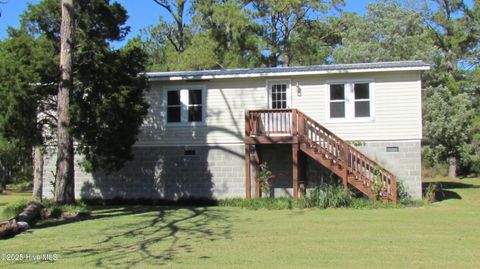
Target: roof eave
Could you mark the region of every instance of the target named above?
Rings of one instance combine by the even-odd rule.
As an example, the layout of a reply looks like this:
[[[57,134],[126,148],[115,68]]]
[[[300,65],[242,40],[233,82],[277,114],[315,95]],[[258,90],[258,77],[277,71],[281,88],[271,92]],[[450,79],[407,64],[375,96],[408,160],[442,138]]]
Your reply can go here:
[[[423,65],[425,66],[403,67],[381,68],[363,68],[355,69],[333,70],[300,71],[282,72],[253,73],[243,74],[222,74],[216,75],[182,76],[167,76],[163,73],[153,72],[148,72],[144,74],[149,78],[150,81],[174,81],[197,80],[227,79],[236,78],[248,78],[271,77],[298,76],[310,75],[331,74],[338,74],[380,72],[405,71],[423,71],[430,70],[430,65]]]

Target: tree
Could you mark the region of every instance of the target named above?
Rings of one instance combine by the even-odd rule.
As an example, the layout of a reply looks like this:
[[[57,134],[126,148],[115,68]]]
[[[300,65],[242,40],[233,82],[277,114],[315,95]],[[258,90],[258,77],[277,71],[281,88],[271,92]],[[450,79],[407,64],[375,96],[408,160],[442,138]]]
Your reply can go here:
[[[126,11],[118,3],[110,4],[108,0],[77,0],[73,7],[77,19],[74,37],[74,46],[75,56],[72,60],[75,67],[70,98],[70,124],[68,132],[76,142],[76,151],[85,156],[84,166],[88,171],[102,169],[108,171],[119,169],[125,161],[131,158],[131,147],[135,141],[141,124],[147,112],[148,107],[144,97],[148,87],[146,78],[139,74],[144,71],[146,58],[138,41],[129,42],[127,46],[119,50],[111,49],[109,42],[123,39],[130,29],[124,24],[127,19]],[[60,51],[60,3],[55,0],[44,0],[38,4],[29,6],[28,10],[22,17],[21,30],[34,41],[43,40],[46,46],[41,47],[41,55],[53,54],[58,55]],[[56,85],[60,85],[58,65],[54,63],[45,64],[36,77],[22,77],[20,81],[38,93],[43,88],[51,89]],[[55,91],[46,91],[39,95],[46,102],[39,102],[40,107],[56,102]],[[48,117],[56,120],[55,115],[51,117],[51,110],[41,108],[41,111]],[[36,113],[31,113],[28,118],[30,123],[36,121]],[[24,100],[17,101],[29,108]],[[68,196],[62,202],[72,202]],[[12,92],[12,87],[6,87],[8,93]],[[40,82],[32,84],[32,80]],[[35,62],[27,65],[32,67]]]
[[[3,162],[10,164],[6,166],[11,171],[5,174],[11,175],[13,179],[27,176],[22,171],[29,170],[30,165],[32,148],[42,144],[42,126],[46,124],[45,120],[37,121],[36,114],[38,108],[51,110],[50,106],[42,105],[43,96],[56,92],[51,86],[44,86],[45,81],[49,81],[57,75],[56,69],[49,66],[54,66],[57,58],[50,50],[50,43],[44,38],[34,38],[24,31],[9,28],[7,38],[0,43],[0,74],[3,78],[0,82],[0,140],[3,140]],[[9,157],[9,153],[15,156]]]
[[[447,159],[449,160],[449,177],[457,177],[457,168],[460,163],[467,164],[474,153],[470,143],[470,138],[467,132],[472,121],[475,113],[472,108],[472,104],[467,94],[461,94],[453,95],[451,91],[445,87],[429,87],[426,91],[426,101],[424,107],[424,130],[426,146],[426,157],[432,162],[438,162]]]
[[[160,23],[156,30],[158,34],[166,38],[175,49],[177,52],[181,52],[185,51],[186,43],[187,43],[186,26],[184,23],[184,14],[185,8],[187,1],[185,0],[167,1],[169,0],[152,0],[168,12],[174,21],[171,24],[160,18]]]
[[[54,198],[55,202],[62,204],[75,203],[74,186],[74,156],[73,139],[70,133],[70,96],[73,89],[73,63],[74,33],[74,9],[73,0],[61,0],[61,7],[60,47],[60,69],[61,75],[57,98],[57,113],[58,117],[57,132],[57,165],[55,187]]]
[[[218,60],[219,68],[257,67],[262,65],[260,48],[261,42],[261,28],[259,24],[255,22],[254,12],[247,7],[248,2],[237,0],[209,0],[205,1],[195,1],[192,8],[195,12],[193,19],[193,24],[210,39],[215,42],[215,46],[213,50]]]
[[[184,1],[166,1],[154,0],[167,12],[172,22],[168,23],[163,17],[158,25],[148,28],[144,44],[150,59],[149,70],[161,71],[202,69],[250,67],[287,65],[294,64],[318,64],[327,62],[333,47],[339,42],[335,29],[325,20],[327,13],[343,4],[343,0],[261,1],[228,0]],[[189,12],[184,12],[188,7]]]
[[[342,38],[342,45],[335,49],[333,55],[336,62],[341,63],[373,62],[380,61],[423,60],[428,62],[432,61],[436,53],[431,39],[422,18],[420,14],[412,10],[404,9],[398,2],[377,2],[368,5],[367,12],[363,17],[356,14],[345,13],[337,22],[344,29],[340,30]]]
[[[427,27],[435,45],[441,55],[435,61],[435,67],[439,72],[430,78],[433,86],[444,85],[455,93],[459,92],[463,87],[462,83],[464,76],[466,70],[472,70],[479,66],[478,55],[480,55],[480,46],[477,44],[480,37],[480,2],[474,1],[472,8],[463,0],[429,0],[419,2],[420,6],[414,7],[420,10],[420,13]]]
[[[275,67],[279,65],[289,66],[295,57],[293,48],[295,43],[303,42],[302,38],[297,37],[299,34],[298,30],[306,21],[313,20],[320,21],[324,15],[333,9],[337,8],[345,2],[342,0],[331,0],[327,1],[313,0],[301,0],[297,1],[283,0],[268,0],[264,1],[251,1],[253,9],[256,15],[255,19],[260,21],[263,32],[262,36],[264,45],[262,49],[266,54],[264,60],[267,65]]]

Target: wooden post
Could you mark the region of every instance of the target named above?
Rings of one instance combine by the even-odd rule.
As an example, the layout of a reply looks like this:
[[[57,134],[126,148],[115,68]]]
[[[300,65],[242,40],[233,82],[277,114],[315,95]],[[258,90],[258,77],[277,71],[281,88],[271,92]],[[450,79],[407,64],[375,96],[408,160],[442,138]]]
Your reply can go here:
[[[299,167],[300,171],[299,172],[300,176],[299,181],[299,192],[300,198],[304,197],[304,196],[306,193],[306,186],[305,186],[307,178],[307,160],[306,155],[300,152],[299,153]]]
[[[391,189],[390,187],[392,198],[394,199],[392,199],[395,205],[397,205],[398,200],[397,189],[397,177],[392,175],[391,182]]]
[[[298,168],[298,157],[299,147],[298,143],[294,143],[293,145],[292,143],[292,170],[293,190],[293,195],[294,199],[298,199],[298,175],[299,177]]]
[[[348,188],[348,178],[349,156],[350,147],[349,146],[347,143],[343,143],[343,151],[344,149],[343,156],[343,165],[342,165],[344,170],[343,173],[343,178],[342,178],[344,190],[347,190]]]
[[[250,159],[250,144],[245,144],[245,183],[246,199],[249,200],[251,199],[251,172],[250,168],[251,164]]]
[[[260,187],[260,183],[259,179],[260,169],[261,159],[259,145],[255,145],[254,154],[254,158],[255,176],[255,198],[260,198],[261,196]]]
[[[297,134],[297,109],[292,109],[292,136],[296,136]]]
[[[302,113],[297,111],[298,119],[298,124],[297,133],[300,135],[307,135],[305,131],[305,127],[304,125],[305,121],[304,114]]]
[[[250,124],[250,120],[249,111],[245,111],[245,127],[244,125],[245,131],[244,130],[245,137],[249,137],[251,132]]]

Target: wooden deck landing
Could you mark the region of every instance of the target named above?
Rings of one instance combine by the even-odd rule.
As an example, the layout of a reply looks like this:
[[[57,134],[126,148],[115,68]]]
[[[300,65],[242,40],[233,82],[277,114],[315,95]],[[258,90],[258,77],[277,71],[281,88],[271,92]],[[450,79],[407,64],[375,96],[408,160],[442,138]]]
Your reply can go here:
[[[244,139],[245,149],[246,198],[251,199],[251,185],[252,179],[251,166],[253,161],[255,176],[255,197],[259,198],[261,194],[258,178],[259,167],[261,163],[261,153],[257,145],[280,144],[292,144],[292,177],[293,197],[298,198],[304,194],[305,186],[305,160],[304,156],[308,156],[340,177],[345,188],[352,186],[371,198],[380,198],[397,203],[397,179],[393,174],[366,156],[323,126],[303,113],[296,109],[269,109],[267,110],[250,110],[245,113],[245,135]]]

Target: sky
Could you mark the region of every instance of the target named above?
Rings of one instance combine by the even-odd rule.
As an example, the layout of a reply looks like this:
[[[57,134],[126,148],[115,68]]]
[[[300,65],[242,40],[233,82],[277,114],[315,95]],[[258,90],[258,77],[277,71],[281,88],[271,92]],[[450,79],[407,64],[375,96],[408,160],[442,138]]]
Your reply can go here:
[[[160,6],[156,5],[153,0],[116,0],[125,7],[128,13],[129,17],[127,24],[131,27],[131,31],[125,40],[127,40],[139,34],[140,30],[157,23],[160,15],[165,14]],[[40,0],[2,0],[6,4],[0,4],[1,15],[0,20],[0,40],[6,38],[8,26],[18,27],[19,23],[19,16],[26,10],[28,3],[38,3]],[[355,12],[362,14],[365,12],[367,4],[373,0],[347,0],[346,5],[343,10],[351,12]],[[113,45],[116,46],[120,46],[124,43],[122,42]]]

